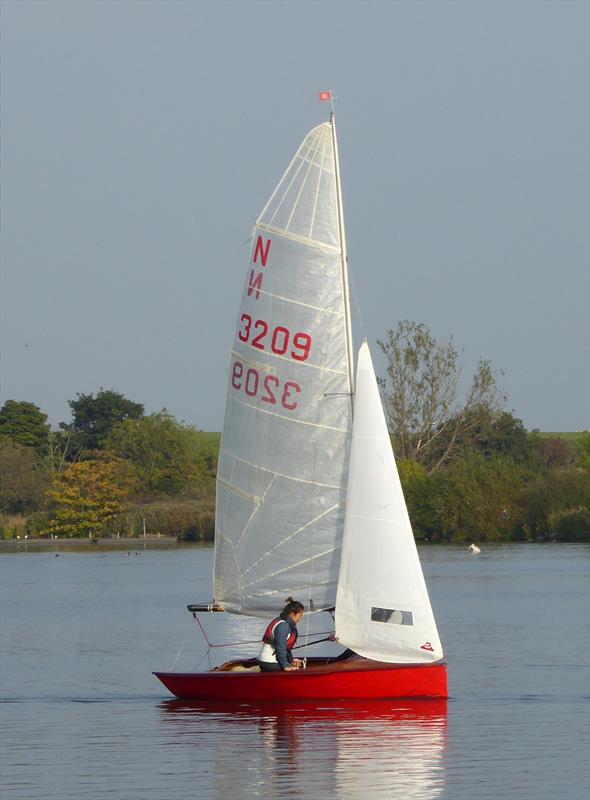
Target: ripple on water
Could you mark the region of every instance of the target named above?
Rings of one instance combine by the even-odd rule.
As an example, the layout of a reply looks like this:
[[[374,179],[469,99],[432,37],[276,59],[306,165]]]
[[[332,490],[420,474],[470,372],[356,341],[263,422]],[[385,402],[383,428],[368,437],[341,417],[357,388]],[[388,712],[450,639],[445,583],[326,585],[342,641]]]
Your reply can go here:
[[[206,800],[284,800],[305,796],[351,800],[493,800],[584,800],[588,795],[588,647],[579,637],[588,624],[587,585],[589,548],[486,548],[485,558],[468,558],[455,548],[422,548],[421,556],[448,657],[451,698],[447,704],[398,703],[242,708],[198,706],[165,699],[150,671],[172,663],[182,639],[188,640],[177,668],[190,668],[203,654],[202,641],[194,635],[192,618],[181,611],[185,603],[210,592],[211,549],[146,554],[135,561],[113,553],[100,560],[79,554],[47,562],[42,554],[5,556],[1,586],[2,730],[1,796],[15,800],[107,800],[173,800],[179,798]],[[247,639],[259,637],[259,621],[206,620],[212,638],[222,640],[224,628]],[[44,601],[32,603],[30,585]]]

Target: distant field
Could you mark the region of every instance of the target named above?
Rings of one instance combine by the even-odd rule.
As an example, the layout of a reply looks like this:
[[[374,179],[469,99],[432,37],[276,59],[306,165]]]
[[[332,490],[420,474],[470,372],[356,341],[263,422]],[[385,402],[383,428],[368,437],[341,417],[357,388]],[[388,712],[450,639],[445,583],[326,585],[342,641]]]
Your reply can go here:
[[[566,441],[574,443],[578,441],[583,434],[583,431],[573,432],[547,432],[541,431],[538,435],[543,438],[560,438]]]
[[[210,449],[216,452],[218,451],[220,445],[221,433],[219,432],[203,432],[205,431],[199,433],[199,438],[201,439],[204,449]]]

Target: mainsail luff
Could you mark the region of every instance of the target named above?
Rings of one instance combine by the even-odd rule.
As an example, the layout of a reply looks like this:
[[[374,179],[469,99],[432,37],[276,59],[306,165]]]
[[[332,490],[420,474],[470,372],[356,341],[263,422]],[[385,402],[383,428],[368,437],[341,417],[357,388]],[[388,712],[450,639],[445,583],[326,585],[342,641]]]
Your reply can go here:
[[[341,202],[336,163],[334,120],[309,132],[255,225],[251,257],[232,355],[217,486],[214,596],[227,611],[265,617],[275,612],[289,593],[309,597],[315,610],[334,606],[335,601],[352,415],[348,299],[344,284],[346,263],[341,222]]]
[[[350,304],[348,263],[348,257],[346,241],[340,172],[338,144],[337,140],[335,112],[331,112],[331,126],[334,156],[336,185],[337,191],[339,228],[341,247],[341,259],[346,323],[347,351],[350,386],[351,410],[354,411],[354,361],[352,327]]]

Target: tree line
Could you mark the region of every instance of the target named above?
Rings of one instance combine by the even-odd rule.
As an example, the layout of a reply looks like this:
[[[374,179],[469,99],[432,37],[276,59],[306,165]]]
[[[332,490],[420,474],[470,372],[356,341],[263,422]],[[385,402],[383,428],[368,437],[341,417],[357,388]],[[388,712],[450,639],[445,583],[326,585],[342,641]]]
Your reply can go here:
[[[378,344],[386,360],[386,376],[381,381],[382,394],[404,492],[416,538],[433,541],[500,540],[526,541],[541,540],[590,541],[590,432],[566,438],[558,435],[543,436],[538,430],[527,431],[521,420],[505,408],[507,399],[499,387],[501,374],[487,360],[481,360],[462,394],[460,356],[452,340],[438,343],[425,324],[403,321]]]
[[[416,538],[423,541],[514,541],[539,540],[590,541],[590,432],[570,437],[546,436],[537,431],[527,431],[520,419],[506,409],[506,399],[499,387],[501,374],[482,359],[464,390],[459,354],[452,340],[439,343],[425,324],[403,321],[378,344],[386,360],[386,373],[380,384],[394,450]],[[215,483],[219,438],[177,420],[166,410],[146,415],[144,406],[113,390],[102,389],[95,394],[79,394],[69,402],[71,420],[52,429],[41,409],[31,402],[8,400],[0,411],[0,537],[31,536],[138,536],[143,530],[197,540],[213,539]]]
[[[111,536],[134,537],[145,531],[179,536],[188,539],[212,539],[214,523],[214,492],[217,451],[216,438],[178,421],[166,409],[146,416],[143,404],[131,401],[116,391],[102,389],[95,395],[78,394],[69,404],[73,419],[53,430],[43,412],[34,403],[8,400],[0,411],[0,460],[2,467],[0,490],[0,536],[11,538],[15,536]]]

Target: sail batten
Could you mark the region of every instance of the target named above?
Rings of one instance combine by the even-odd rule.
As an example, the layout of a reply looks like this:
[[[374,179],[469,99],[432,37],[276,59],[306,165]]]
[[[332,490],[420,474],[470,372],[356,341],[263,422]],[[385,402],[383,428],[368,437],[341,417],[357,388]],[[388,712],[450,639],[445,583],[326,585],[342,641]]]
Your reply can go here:
[[[347,374],[346,370],[340,369],[336,369],[320,364],[314,364],[306,362],[307,363],[299,365],[302,367],[320,370],[326,372],[341,375]],[[242,355],[242,359],[253,366],[267,371],[268,372],[275,372],[274,368],[268,364],[259,361],[255,361],[251,358],[247,358]],[[272,353],[267,354],[270,359],[281,360],[285,360],[283,356]],[[234,351],[232,355],[241,355],[235,352]]]
[[[332,253],[339,253],[341,249],[337,246],[328,244],[318,239],[303,235],[295,234],[282,228],[278,228],[271,225],[265,224],[259,221],[257,224],[257,229],[282,236],[287,239],[305,244],[311,247],[315,247],[320,250]]]
[[[214,594],[217,602],[230,612],[268,617],[282,606],[285,596],[304,587],[316,610],[334,607],[345,499],[351,425],[350,372],[347,354],[347,302],[342,273],[342,244],[338,212],[339,203],[331,122],[312,129],[298,150],[254,227],[251,253],[231,356],[225,417],[218,470]]]
[[[265,291],[261,289],[259,293],[273,299],[296,305],[319,312],[323,314],[329,314],[337,316],[341,316],[343,311],[334,310],[328,307],[323,308],[309,303],[304,303],[302,301]],[[323,366],[319,368],[329,370],[328,367]]]
[[[299,203],[303,192],[306,186],[311,170],[314,165],[314,160],[303,159],[303,162],[307,161],[308,166],[306,170],[304,179],[301,183],[296,199],[284,230],[289,231],[290,226],[296,211],[298,203]],[[312,229],[317,205],[317,194],[311,214],[311,221],[310,226]],[[321,167],[319,168],[317,181],[319,185],[321,178]],[[319,139],[316,148],[316,154],[319,149]]]
[[[349,429],[336,427],[299,419],[288,419],[288,425],[303,425],[310,426],[328,431],[334,431],[338,433],[347,433]],[[284,417],[280,414],[263,409],[257,409],[255,405],[251,404],[232,398],[232,402],[240,405],[245,408],[253,409],[263,414],[284,419]]]

